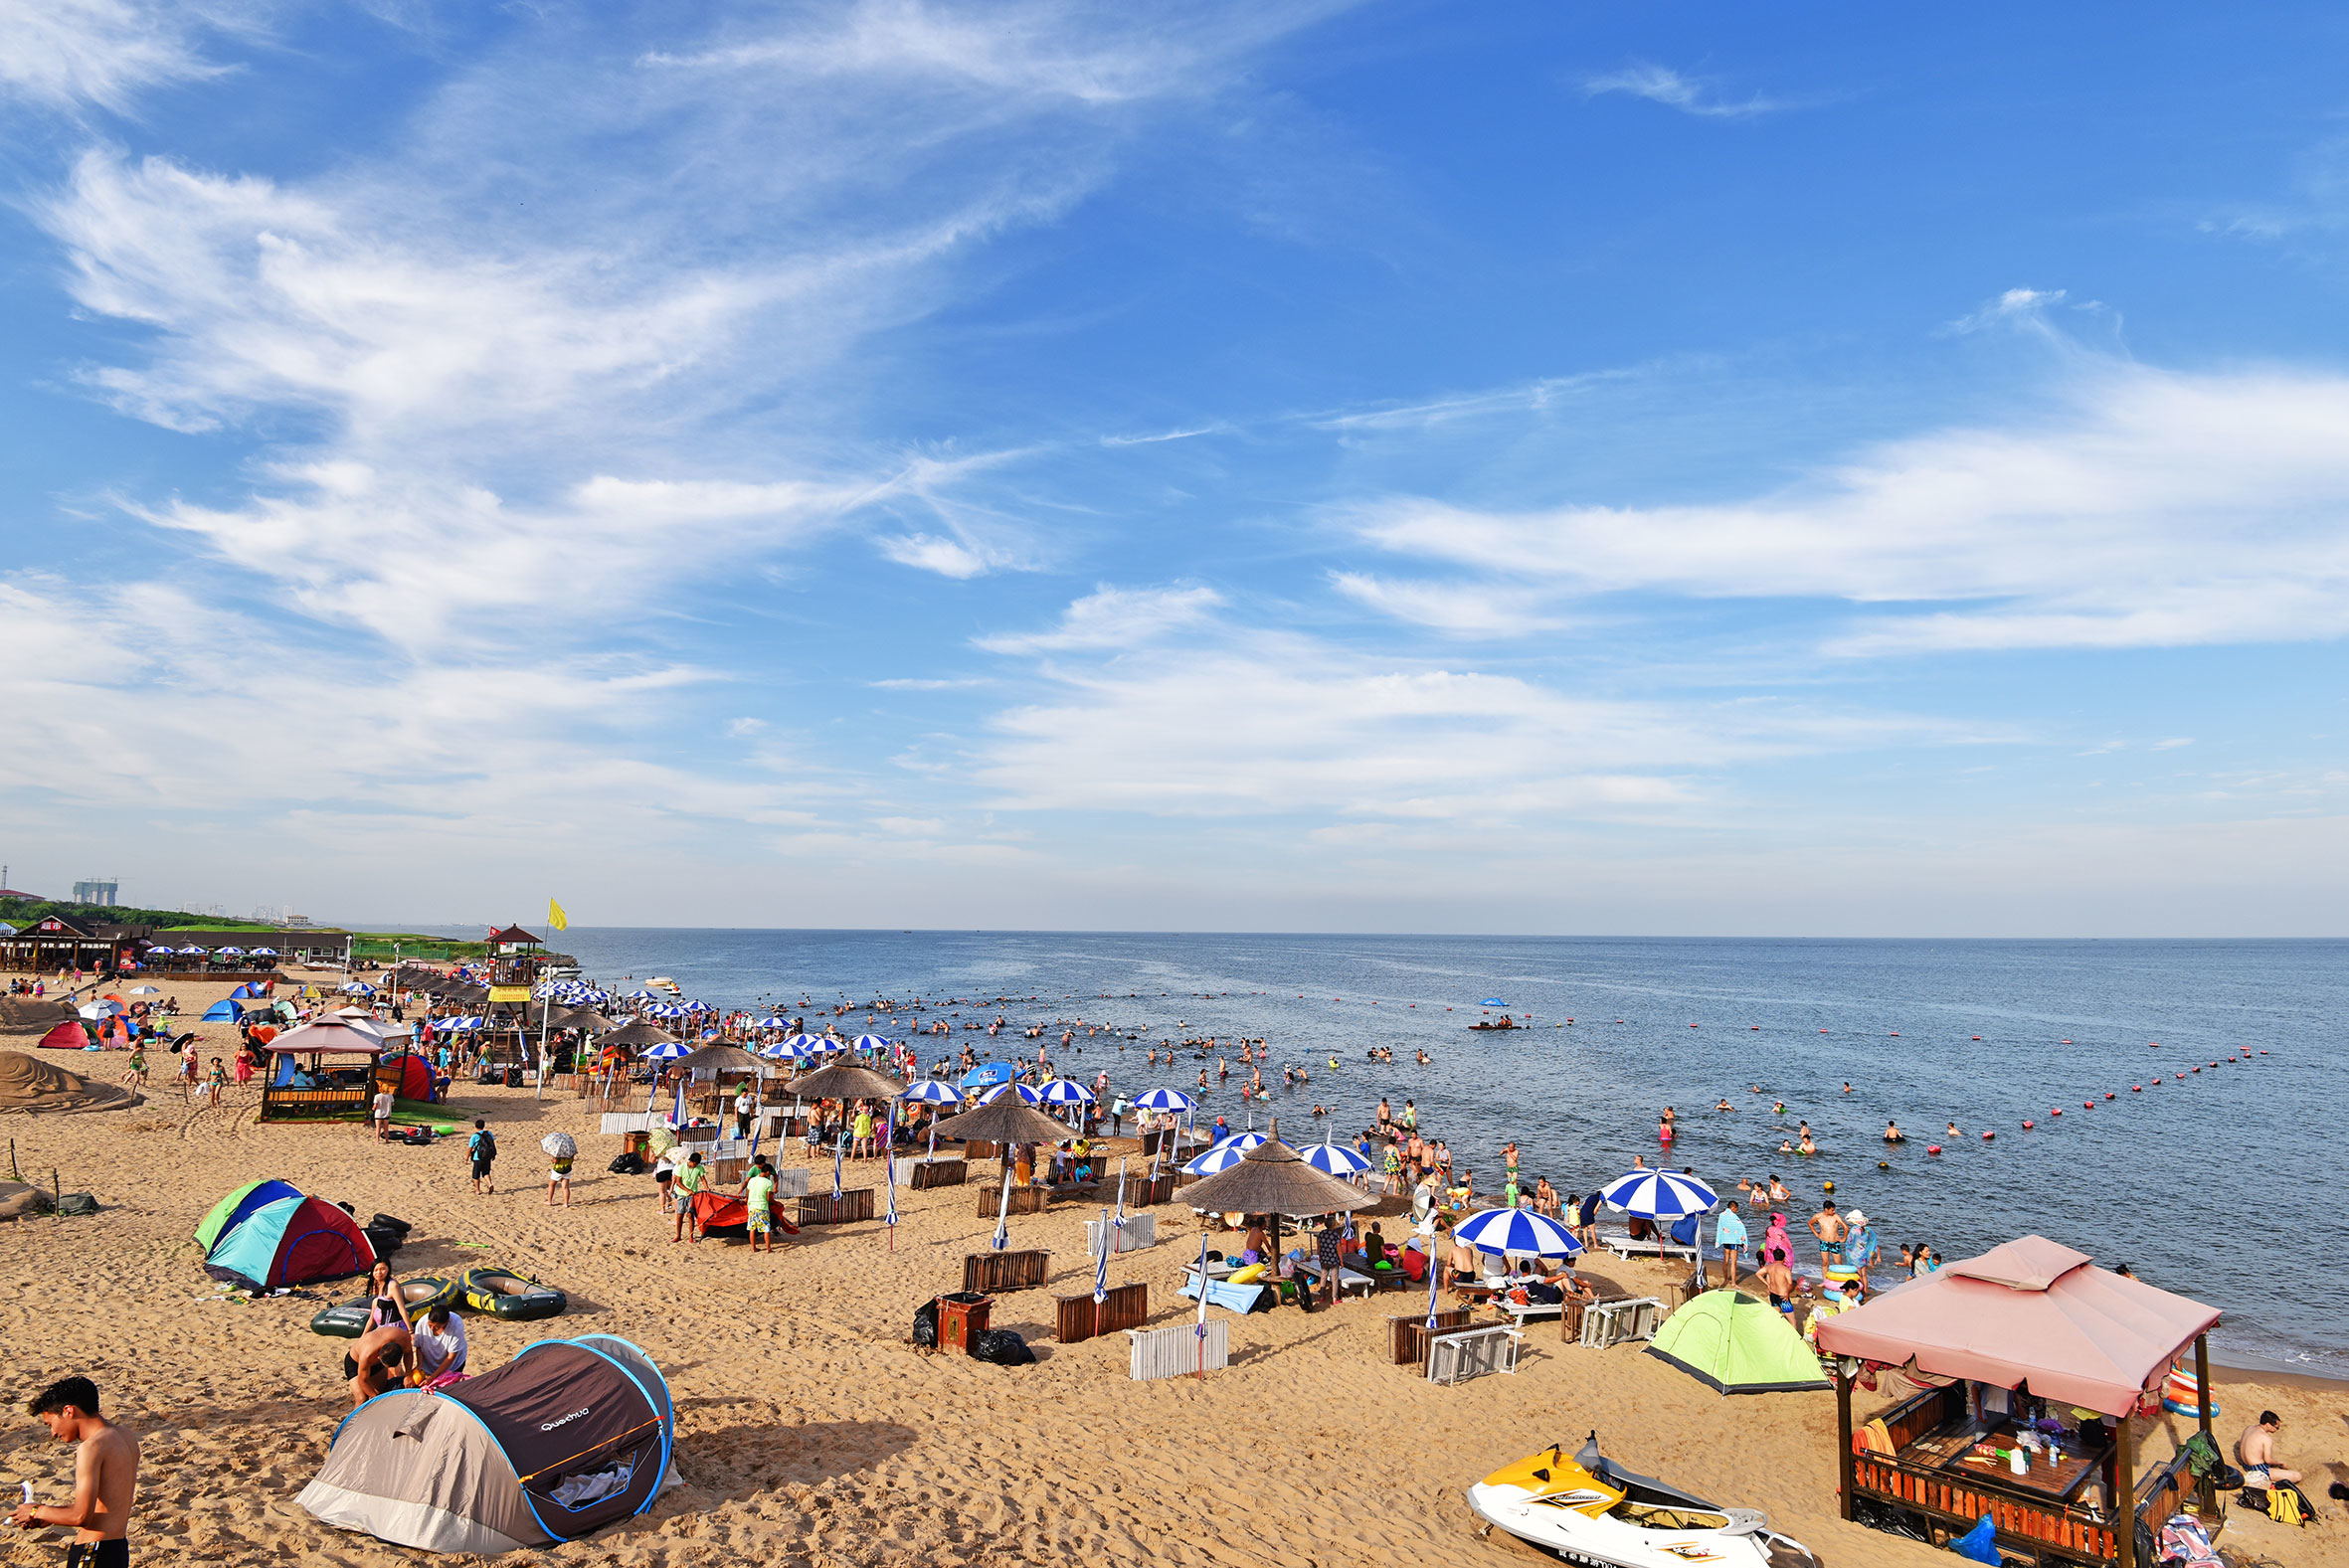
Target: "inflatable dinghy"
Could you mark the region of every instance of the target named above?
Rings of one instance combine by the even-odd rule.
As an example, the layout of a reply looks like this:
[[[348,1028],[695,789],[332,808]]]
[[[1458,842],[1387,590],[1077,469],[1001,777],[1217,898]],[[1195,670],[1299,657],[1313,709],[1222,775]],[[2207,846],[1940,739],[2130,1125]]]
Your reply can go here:
[[[561,1314],[568,1307],[566,1293],[502,1269],[489,1268],[466,1271],[461,1282],[463,1305],[472,1311],[485,1312],[502,1319],[520,1321],[541,1319]]]

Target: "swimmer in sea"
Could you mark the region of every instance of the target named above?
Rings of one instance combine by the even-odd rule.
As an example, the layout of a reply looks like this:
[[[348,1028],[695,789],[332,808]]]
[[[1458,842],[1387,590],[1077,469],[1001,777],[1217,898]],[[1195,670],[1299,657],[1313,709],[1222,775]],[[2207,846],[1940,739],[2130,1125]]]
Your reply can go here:
[[[1951,1138],[1956,1138],[1962,1135],[1955,1122],[1949,1122],[1946,1127],[1945,1135]]]
[[[1897,1126],[1897,1122],[1889,1120],[1883,1138],[1887,1143],[1897,1143],[1905,1140],[1905,1136]]]
[[[1792,1142],[1783,1138],[1777,1150],[1779,1152],[1795,1152]]]
[[[1781,1100],[1773,1103],[1773,1110],[1774,1114],[1784,1115],[1786,1108],[1785,1103]]]
[[[1732,1104],[1728,1099],[1724,1098],[1717,1102],[1714,1108],[1717,1112],[1727,1112],[1735,1110]]]
[[[1806,1155],[1815,1155],[1818,1151],[1817,1146],[1810,1133],[1805,1130],[1797,1146],[1797,1152]]]

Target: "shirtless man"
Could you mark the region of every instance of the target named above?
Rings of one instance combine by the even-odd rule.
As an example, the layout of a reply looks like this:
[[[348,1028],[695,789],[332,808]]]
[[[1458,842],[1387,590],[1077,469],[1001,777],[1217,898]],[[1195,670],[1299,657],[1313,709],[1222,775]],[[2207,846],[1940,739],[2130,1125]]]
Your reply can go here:
[[[1820,1210],[1813,1214],[1808,1221],[1809,1227],[1820,1245],[1823,1265],[1832,1267],[1842,1263],[1848,1227],[1839,1212],[1835,1201],[1831,1198],[1824,1201]]]
[[[63,1505],[22,1504],[9,1515],[9,1523],[20,1527],[63,1526],[76,1531],[66,1559],[68,1568],[127,1568],[126,1530],[135,1488],[140,1455],[136,1440],[101,1417],[97,1389],[87,1377],[73,1376],[51,1384],[29,1403],[28,1412],[40,1418],[58,1442],[77,1444],[73,1501]]]
[[[1782,1259],[1772,1258],[1757,1271],[1757,1276],[1772,1305],[1782,1312],[1790,1310],[1789,1302],[1794,1293],[1794,1278],[1790,1268]]]
[[[2245,1474],[2247,1487],[2266,1490],[2276,1481],[2299,1482],[2302,1478],[2300,1473],[2275,1464],[2274,1438],[2281,1426],[2280,1418],[2271,1411],[2262,1411],[2258,1422],[2246,1429],[2238,1439],[2237,1448],[2238,1457]]]
[[[376,1396],[401,1385],[405,1378],[413,1348],[413,1335],[405,1322],[391,1322],[369,1330],[359,1339],[350,1356],[357,1370],[349,1383],[354,1409]]]

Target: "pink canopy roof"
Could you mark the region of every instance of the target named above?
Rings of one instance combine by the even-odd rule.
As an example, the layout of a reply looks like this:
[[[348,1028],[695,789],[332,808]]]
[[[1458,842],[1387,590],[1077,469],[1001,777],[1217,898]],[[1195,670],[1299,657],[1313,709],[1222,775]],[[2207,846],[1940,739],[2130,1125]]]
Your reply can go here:
[[[382,1035],[341,1020],[323,1020],[305,1023],[278,1034],[262,1048],[267,1052],[291,1054],[380,1054],[388,1048]]]
[[[1887,1293],[1855,1308],[1820,1320],[1817,1338],[1822,1351],[1893,1365],[1911,1363],[1922,1373],[1987,1383],[2110,1415],[2124,1415],[2195,1338],[2220,1320],[2219,1310],[2093,1266],[2086,1255],[2037,1235],[2020,1238]]]

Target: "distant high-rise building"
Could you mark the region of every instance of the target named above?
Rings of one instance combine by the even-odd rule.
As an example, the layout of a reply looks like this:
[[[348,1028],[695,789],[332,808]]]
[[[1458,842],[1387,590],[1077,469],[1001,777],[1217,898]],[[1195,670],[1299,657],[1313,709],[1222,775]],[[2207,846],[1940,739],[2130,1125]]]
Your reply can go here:
[[[110,907],[118,904],[118,882],[111,878],[100,880],[96,879],[78,881],[73,886],[73,902],[80,904]]]

